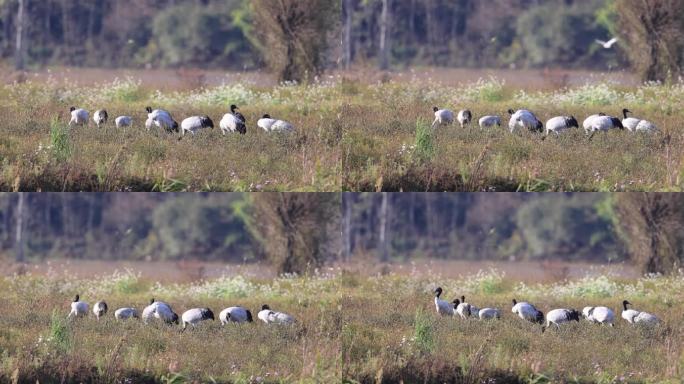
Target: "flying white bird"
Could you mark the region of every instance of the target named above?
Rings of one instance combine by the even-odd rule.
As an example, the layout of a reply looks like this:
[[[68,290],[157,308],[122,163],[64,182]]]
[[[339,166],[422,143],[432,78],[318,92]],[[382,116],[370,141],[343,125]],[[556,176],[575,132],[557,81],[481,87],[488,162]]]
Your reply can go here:
[[[601,45],[604,49],[610,49],[620,40],[617,38],[613,38],[607,42],[600,40],[597,39],[595,40],[597,44]]]

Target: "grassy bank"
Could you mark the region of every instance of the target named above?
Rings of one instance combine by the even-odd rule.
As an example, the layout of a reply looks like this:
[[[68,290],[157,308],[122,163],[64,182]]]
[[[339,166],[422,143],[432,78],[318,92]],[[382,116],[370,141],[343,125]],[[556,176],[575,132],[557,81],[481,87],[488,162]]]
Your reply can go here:
[[[648,85],[632,88],[603,84],[529,94],[515,89],[495,79],[483,80],[464,86],[442,86],[427,80],[368,84],[337,79],[331,82],[308,86],[283,85],[271,88],[243,85],[230,85],[179,92],[156,92],[133,80],[118,81],[97,87],[68,86],[54,82],[7,85],[1,88],[5,96],[0,102],[3,136],[0,140],[0,159],[3,165],[0,186],[2,190],[193,191],[251,191],[264,190],[309,191],[641,191],[682,190],[683,129],[684,85]],[[505,115],[509,108],[530,108],[544,121],[556,115],[576,115],[580,121],[588,115],[600,112],[618,115],[624,106],[661,127],[658,135],[635,135],[624,132],[611,132],[588,141],[579,130],[545,141],[528,133],[510,134],[504,127],[482,132],[477,126],[464,129],[454,126],[430,131],[432,105],[455,109],[470,108],[477,117],[487,114]],[[223,137],[217,129],[184,140],[158,131],[148,132],[143,127],[146,105],[169,109],[179,121],[190,115],[208,114],[217,124],[232,102],[240,105],[248,120],[249,135]],[[114,129],[66,128],[68,109],[71,104],[93,110],[106,107],[112,116],[131,114],[136,126],[124,132]],[[270,136],[257,129],[256,122],[264,112],[295,123],[299,132],[290,136]]]
[[[482,273],[466,279],[429,279],[423,276],[390,276],[370,278],[342,272],[312,277],[291,277],[264,281],[233,277],[179,285],[159,285],[127,273],[75,281],[60,277],[38,278],[27,276],[1,279],[0,308],[0,381],[33,382],[131,382],[307,383],[311,382],[388,383],[534,383],[557,382],[599,383],[675,383],[684,371],[684,329],[680,323],[684,283],[683,277],[657,277],[626,280],[603,276],[545,285],[522,285],[496,272]],[[269,327],[262,324],[222,327],[216,322],[183,333],[176,327],[142,325],[138,320],[120,324],[109,317],[99,322],[93,318],[65,321],[71,295],[77,292],[90,303],[105,297],[112,308],[131,305],[141,308],[152,296],[170,302],[178,313],[192,307],[209,306],[217,313],[224,307],[240,303],[254,310],[263,303],[295,315],[298,323],[290,327]],[[521,321],[510,313],[510,298],[530,301],[546,312],[552,308],[606,305],[617,311],[619,302],[626,297],[638,308],[659,315],[662,324],[656,328],[631,327],[619,319],[615,328],[596,326],[583,321],[542,334],[539,326]],[[464,294],[473,305],[500,307],[504,315],[500,321],[483,322],[435,316],[431,291],[439,282],[449,299]]]

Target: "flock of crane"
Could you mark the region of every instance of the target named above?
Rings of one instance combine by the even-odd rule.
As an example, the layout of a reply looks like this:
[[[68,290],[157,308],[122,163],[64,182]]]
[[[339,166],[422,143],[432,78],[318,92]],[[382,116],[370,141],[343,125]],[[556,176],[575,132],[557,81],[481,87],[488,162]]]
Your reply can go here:
[[[573,321],[579,322],[581,317],[593,323],[614,326],[615,314],[613,310],[605,306],[591,307],[584,307],[581,313],[574,309],[553,309],[545,315],[532,304],[525,302],[518,302],[513,298],[512,313],[524,320],[542,325],[542,332],[552,325],[559,329],[561,324]],[[449,302],[440,298],[443,292],[443,288],[439,287],[434,291],[434,303],[438,314],[445,316],[453,316],[457,315],[464,319],[471,318],[477,318],[481,320],[497,319],[501,318],[501,311],[496,308],[485,308],[481,309],[467,302],[464,296]],[[622,303],[623,309],[621,317],[630,324],[656,324],[660,321],[656,316],[649,313],[628,308],[632,304],[625,299]]]
[[[573,321],[579,322],[582,317],[593,323],[614,326],[615,314],[613,310],[605,306],[585,307],[580,314],[579,310],[562,308],[550,310],[546,315],[529,302],[518,302],[513,298],[512,303],[512,313],[524,320],[542,325],[542,332],[552,325],[559,329],[561,324]],[[204,321],[215,320],[215,316],[212,310],[208,308],[193,308],[186,311],[179,317],[168,303],[157,301],[153,298],[140,314],[137,309],[130,307],[119,308],[113,313],[116,320],[141,319],[146,323],[157,321],[168,324],[181,324],[184,330],[190,325],[194,327]],[[439,287],[434,290],[434,302],[437,313],[444,316],[459,316],[464,319],[475,318],[482,320],[501,319],[501,313],[500,309],[488,307],[481,309],[467,302],[464,295],[450,302],[440,298],[443,293],[443,288]],[[624,299],[622,303],[623,309],[620,316],[630,324],[656,324],[660,321],[656,316],[647,312],[639,311],[629,308],[631,303]],[[240,306],[234,306],[223,309],[219,315],[220,324],[253,322],[253,318],[250,310]],[[258,313],[257,318],[267,324],[291,324],[295,322],[294,317],[286,313],[271,310],[269,306],[264,304]],[[89,314],[89,304],[80,300],[80,296],[76,295],[71,305],[71,310],[67,318],[85,317]],[[109,307],[105,301],[98,301],[93,307],[92,312],[98,320],[106,315]]]
[[[114,312],[114,316],[117,320],[142,319],[145,323],[158,322],[169,324],[182,324],[182,328],[186,329],[188,325],[195,326],[202,322],[215,320],[215,316],[212,310],[208,308],[195,308],[187,310],[179,317],[167,303],[152,298],[149,305],[144,308],[141,315],[136,308],[129,307],[119,308]],[[250,310],[240,306],[224,308],[218,315],[222,325],[230,323],[244,323],[254,321]],[[281,312],[271,310],[269,306],[265,304],[257,314],[257,318],[267,324],[291,324],[296,321],[291,315]],[[80,300],[80,296],[76,295],[71,305],[71,310],[67,318],[76,318],[88,316],[90,307],[88,303]],[[93,307],[92,312],[98,320],[106,315],[109,307],[105,301],[98,301]]]
[[[149,130],[154,126],[163,129],[168,132],[178,132],[183,136],[187,133],[195,134],[202,129],[214,128],[214,121],[208,116],[204,115],[192,116],[185,119],[179,124],[168,111],[161,109],[154,109],[146,107],[147,119],[144,126]],[[231,104],[230,113],[225,114],[220,121],[219,126],[223,134],[234,133],[247,134],[246,119],[237,106]],[[291,132],[296,129],[292,124],[286,121],[272,118],[268,113],[258,120],[257,125],[267,132]],[[70,107],[71,118],[68,126],[88,126],[90,119],[90,112],[82,108]],[[93,120],[98,128],[105,127],[109,120],[107,109],[99,109],[93,115]],[[127,128],[133,126],[133,118],[129,116],[118,116],[114,121],[116,128]]]
[[[534,113],[526,109],[518,110],[509,109],[509,129],[512,134],[519,129],[526,129],[533,132],[549,134],[553,133],[557,135],[572,128],[579,128],[579,124],[575,116],[561,116],[553,117],[544,124]],[[632,112],[627,109],[622,109],[623,119],[601,113],[587,117],[584,121],[582,127],[590,138],[597,132],[607,132],[612,129],[626,129],[632,132],[645,132],[650,133],[658,130],[657,126],[650,121],[629,116]],[[456,120],[463,128],[473,122],[473,113],[469,110],[461,110],[457,114],[450,110],[434,107],[435,120],[432,125],[433,129],[438,126],[445,126],[452,125]],[[488,115],[479,119],[479,126],[483,129],[491,128],[502,125],[502,117],[493,115]]]
[[[532,111],[524,109],[517,110],[509,109],[510,118],[508,126],[511,133],[519,129],[526,129],[533,132],[558,135],[570,129],[580,127],[577,119],[573,116],[558,116],[550,119],[544,124]],[[628,116],[633,112],[627,109],[622,109],[623,118],[608,115],[604,113],[600,113],[587,117],[584,121],[582,126],[586,134],[591,138],[596,132],[607,132],[612,129],[628,130],[632,132],[656,132],[659,128],[648,120]],[[203,115],[188,117],[179,124],[168,111],[161,109],[154,109],[146,107],[147,117],[145,125],[148,130],[154,126],[170,132],[178,132],[183,136],[187,133],[195,134],[202,129],[214,128],[214,122],[209,116]],[[457,121],[463,128],[473,122],[473,113],[469,110],[462,110],[455,114],[452,110],[433,107],[435,118],[431,128],[451,125]],[[225,114],[220,121],[219,127],[224,135],[231,133],[247,134],[247,120],[236,105],[231,105],[230,112]],[[292,132],[296,129],[292,124],[284,120],[274,119],[266,113],[257,122],[257,126],[268,132]],[[89,123],[89,112],[81,108],[71,107],[70,111],[71,115],[70,126],[76,125],[83,126]],[[478,122],[481,129],[488,129],[502,125],[502,117],[494,115],[488,115],[480,118]],[[96,111],[93,115],[93,120],[98,127],[106,126],[108,119],[108,112],[104,109]],[[114,120],[117,128],[126,128],[132,126],[134,119],[130,116],[119,116]]]

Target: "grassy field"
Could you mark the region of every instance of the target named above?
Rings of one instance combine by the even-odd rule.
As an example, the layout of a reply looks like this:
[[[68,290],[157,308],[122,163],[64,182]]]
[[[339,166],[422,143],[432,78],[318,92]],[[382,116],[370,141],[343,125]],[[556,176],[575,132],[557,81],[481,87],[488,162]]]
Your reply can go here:
[[[63,277],[38,278],[29,276],[8,277],[0,279],[0,382],[61,382],[174,383],[207,382],[230,383],[312,383],[317,382],[384,383],[677,383],[684,372],[684,328],[681,323],[684,277],[654,277],[626,280],[603,276],[539,285],[524,285],[495,271],[473,275],[465,279],[395,275],[370,278],[340,271],[308,277],[285,277],[272,280],[251,280],[236,276],[183,284],[158,284],[129,273],[73,281]],[[292,327],[269,327],[262,324],[222,327],[215,322],[181,334],[177,327],[143,325],[136,321],[118,323],[110,318],[97,322],[93,317],[66,322],[70,298],[76,291],[89,303],[105,297],[112,308],[131,305],[141,308],[152,296],[170,302],[178,313],[195,306],[208,306],[216,311],[235,303],[254,309],[264,303],[294,315],[299,321]],[[614,328],[595,326],[584,321],[542,334],[539,326],[521,321],[509,312],[512,297],[533,302],[545,312],[553,308],[604,304],[618,310],[618,302],[627,297],[637,308],[657,314],[663,322],[655,328],[631,327],[620,320]],[[448,298],[464,294],[472,304],[500,307],[503,311],[502,320],[487,322],[438,317],[434,312],[431,292],[437,284],[442,285]]]
[[[324,278],[308,279],[281,279],[264,283],[237,278],[227,278],[186,285],[159,285],[130,274],[120,274],[99,279],[70,281],[62,278],[49,279],[25,277],[3,279],[0,306],[4,312],[0,318],[0,382],[58,383],[63,382],[158,383],[219,382],[223,383],[340,382],[340,335],[342,316],[340,295],[335,289],[338,282]],[[217,316],[224,307],[241,304],[251,309],[256,319],[256,309],[266,302],[274,309],[291,313],[297,317],[296,325],[285,327],[268,327],[262,324],[223,327],[217,322],[181,333],[179,326],[146,326],[137,320],[118,324],[111,314],[99,322],[93,317],[66,322],[71,294],[81,291],[81,298],[92,303],[105,297],[111,309],[127,306],[137,307],[140,311],[152,297],[169,302],[180,316],[184,310],[199,306],[212,308]]]
[[[503,383],[646,383],[678,382],[684,369],[684,329],[680,324],[682,296],[681,291],[682,279],[644,279],[627,283],[604,276],[554,284],[528,286],[517,283],[496,273],[483,273],[464,280],[445,280],[409,279],[388,277],[377,280],[356,281],[352,278],[350,284],[358,284],[350,297],[344,299],[343,360],[343,375],[362,382]],[[587,305],[606,305],[618,312],[622,297],[627,297],[640,308],[658,314],[663,320],[662,325],[652,329],[629,326],[619,319],[615,328],[596,326],[585,321],[572,324],[558,331],[551,329],[542,335],[540,326],[524,322],[510,312],[512,298],[532,302],[545,313],[552,309],[572,307],[580,309]],[[449,300],[464,294],[473,305],[501,308],[502,320],[486,322],[437,317],[430,293],[437,283],[442,286]]]
[[[161,92],[132,78],[91,86],[45,80],[1,86],[0,113],[3,134],[0,138],[0,190],[37,191],[416,191],[679,191],[683,189],[684,132],[681,128],[684,106],[684,84],[635,86],[602,83],[543,91],[521,90],[494,78],[463,85],[444,85],[421,76],[376,83],[348,80],[338,76],[310,86],[283,85],[271,87],[237,84]],[[556,115],[576,115],[581,122],[587,115],[602,112],[616,115],[625,107],[660,126],[660,134],[642,136],[616,131],[589,141],[580,130],[544,141],[528,132],[512,135],[504,128],[482,131],[476,127],[463,129],[455,126],[429,130],[434,105],[453,109],[470,108],[477,117],[487,114],[505,115],[509,108],[530,108],[544,121]],[[178,121],[195,114],[208,114],[217,124],[232,102],[240,105],[248,120],[248,136],[221,136],[218,129],[180,140],[176,136],[143,129],[146,105],[170,109]],[[66,128],[68,108],[73,105],[93,110],[106,107],[112,116],[132,114],[136,126],[124,132],[112,128]],[[256,128],[256,120],[265,113],[293,122],[299,130],[291,136],[267,135]]]

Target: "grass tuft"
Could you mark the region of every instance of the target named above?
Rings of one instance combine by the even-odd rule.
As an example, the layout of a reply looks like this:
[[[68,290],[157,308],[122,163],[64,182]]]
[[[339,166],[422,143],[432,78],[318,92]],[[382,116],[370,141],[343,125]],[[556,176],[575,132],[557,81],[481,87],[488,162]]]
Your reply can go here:
[[[433,133],[432,129],[427,121],[423,119],[419,119],[416,124],[415,145],[414,153],[419,162],[424,163],[431,162],[435,155],[435,145],[433,139]]]
[[[50,146],[52,155],[55,160],[59,162],[66,162],[71,156],[72,151],[71,142],[69,136],[69,129],[63,124],[56,119],[52,119],[50,123]]]
[[[51,318],[50,327],[49,339],[52,345],[61,353],[67,353],[71,347],[71,337],[67,322],[64,316],[55,310],[53,310]]]
[[[416,312],[414,323],[414,339],[417,347],[422,354],[429,354],[433,352],[435,348],[434,332],[433,327],[433,318],[426,315],[421,309]]]

